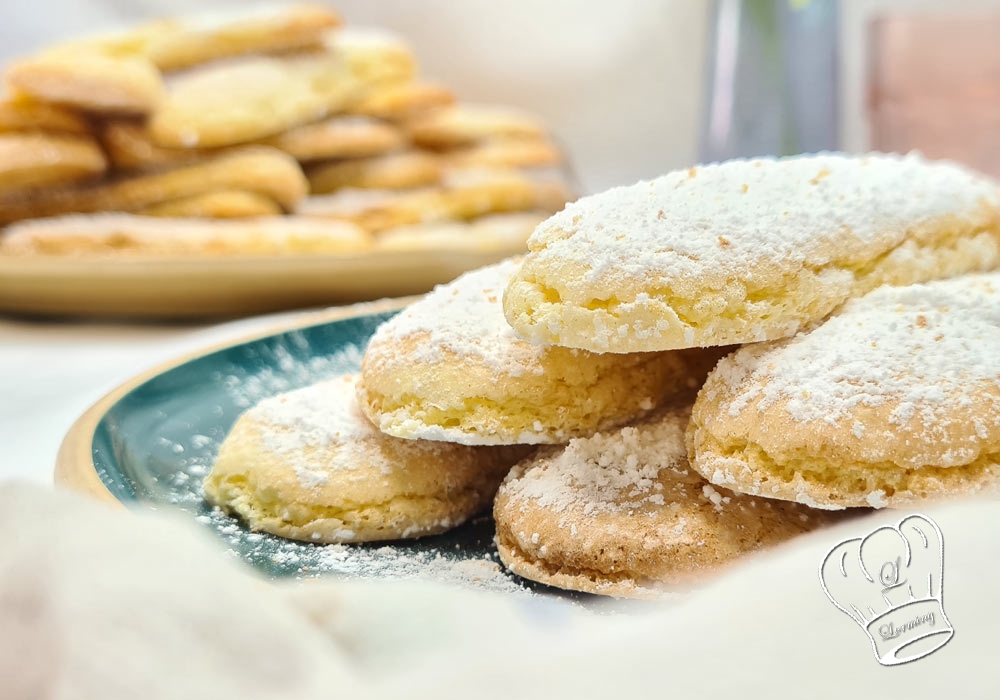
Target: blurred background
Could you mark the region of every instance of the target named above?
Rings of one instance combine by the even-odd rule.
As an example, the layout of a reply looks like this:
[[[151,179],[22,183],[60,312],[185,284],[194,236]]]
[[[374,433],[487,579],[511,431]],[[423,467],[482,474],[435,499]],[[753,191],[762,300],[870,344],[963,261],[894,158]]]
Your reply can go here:
[[[1000,176],[1000,0],[714,0],[622,0],[612,3],[589,0],[509,0],[503,4],[485,0],[338,0],[332,3],[351,25],[378,25],[398,32],[412,43],[425,75],[453,87],[461,99],[521,105],[543,116],[568,150],[585,192],[656,175],[701,159],[824,148],[905,150],[917,147],[932,156],[956,157]],[[59,40],[161,16],[246,7],[241,0],[40,0],[4,4],[0,26],[0,63]]]

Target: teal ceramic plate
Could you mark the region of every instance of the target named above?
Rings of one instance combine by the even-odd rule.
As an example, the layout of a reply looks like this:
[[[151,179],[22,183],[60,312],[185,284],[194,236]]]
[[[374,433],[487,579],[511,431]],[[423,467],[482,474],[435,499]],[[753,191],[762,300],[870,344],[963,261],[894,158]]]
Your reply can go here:
[[[443,535],[413,541],[364,545],[318,545],[294,542],[248,530],[240,522],[208,506],[201,496],[201,484],[226,433],[242,411],[262,399],[344,371],[358,370],[364,347],[377,326],[405,305],[405,300],[364,305],[348,310],[336,310],[276,332],[178,361],[134,379],[101,401],[79,420],[62,444],[56,481],[126,505],[141,503],[180,509],[225,541],[232,553],[271,577],[312,576],[328,573],[354,577],[402,578],[421,577],[464,583],[497,590],[522,591],[524,583],[506,574],[498,564],[491,518],[487,515]]]

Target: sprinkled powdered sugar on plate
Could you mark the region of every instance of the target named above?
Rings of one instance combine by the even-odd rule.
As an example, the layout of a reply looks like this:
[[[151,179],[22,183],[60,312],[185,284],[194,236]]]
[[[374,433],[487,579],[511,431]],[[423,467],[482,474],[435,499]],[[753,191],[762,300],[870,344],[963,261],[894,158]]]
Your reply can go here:
[[[365,545],[319,545],[303,543],[251,531],[230,516],[206,506],[201,491],[201,480],[208,474],[226,432],[224,425],[202,425],[185,441],[165,440],[164,448],[174,469],[168,477],[169,503],[196,513],[195,520],[220,536],[233,556],[275,576],[313,577],[326,574],[355,579],[424,579],[472,588],[528,595],[532,593],[500,568],[491,544],[490,520],[480,518],[449,534],[401,544]],[[282,341],[268,348],[263,367],[251,373],[240,366],[212,375],[237,410],[252,407],[279,394],[304,387],[359,368],[363,350],[353,343],[342,346],[336,353],[313,355],[314,349],[301,332],[286,333]],[[293,410],[277,418],[291,424],[303,418],[307,403],[324,399],[293,398]],[[213,415],[220,420],[224,414],[222,406]],[[304,439],[322,439],[319,431]],[[291,442],[277,447],[289,449]]]
[[[906,156],[874,154],[862,158],[826,153],[779,159],[736,160],[700,166],[577,200],[539,226],[529,241],[532,261],[561,269],[560,260],[583,260],[590,269],[577,280],[564,280],[565,286],[613,284],[615,280],[632,279],[655,285],[679,279],[728,278],[737,270],[740,278],[753,279],[762,273],[752,264],[764,256],[785,266],[806,264],[822,265],[831,261],[834,251],[874,246],[880,253],[903,241],[915,223],[960,212],[974,212],[984,200],[1000,206],[1000,191],[994,182],[952,163],[928,161],[914,153]]]
[[[541,374],[543,370],[541,360],[548,351],[545,347],[533,345],[519,338],[504,317],[500,301],[507,283],[520,266],[517,258],[465,274],[448,284],[439,286],[418,303],[406,309],[380,328],[371,341],[392,349],[397,342],[425,333],[429,337],[406,354],[407,363],[435,363],[443,361],[442,350],[472,359],[509,376],[519,376],[526,373]]]

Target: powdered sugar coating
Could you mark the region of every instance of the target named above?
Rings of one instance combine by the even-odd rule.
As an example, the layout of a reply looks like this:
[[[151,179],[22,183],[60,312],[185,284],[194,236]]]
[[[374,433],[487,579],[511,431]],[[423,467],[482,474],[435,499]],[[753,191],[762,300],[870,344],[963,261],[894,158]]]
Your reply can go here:
[[[382,325],[373,336],[370,346],[391,349],[402,340],[425,334],[426,339],[415,346],[405,359],[413,363],[438,363],[448,359],[441,353],[448,352],[461,358],[468,358],[507,376],[540,375],[544,370],[541,360],[549,350],[520,339],[505,320],[501,303],[504,288],[518,268],[518,259],[508,260],[464,274],[446,285],[439,285],[429,294]]]
[[[952,424],[975,406],[981,411],[973,426],[980,437],[1000,424],[1000,355],[993,350],[1000,345],[1000,274],[976,275],[908,287],[884,287],[848,304],[835,316],[811,332],[780,343],[746,347],[721,361],[704,391],[707,401],[724,400],[722,408],[731,418],[755,407],[760,414],[777,406],[792,423],[842,425],[845,435],[860,441],[876,429],[855,419],[860,408],[886,409],[888,435],[882,436],[890,444],[899,431],[920,426],[918,431],[946,441]],[[943,467],[967,464],[978,455],[972,446],[957,447],[941,453]],[[996,396],[984,390],[984,385],[994,387]]]
[[[525,469],[519,468],[502,487],[512,504],[521,508],[540,507],[554,513],[562,513],[572,509],[581,510],[586,516],[598,513],[623,513],[650,506],[664,506],[668,498],[672,502],[678,495],[708,501],[700,488],[702,479],[688,470],[683,435],[687,424],[687,411],[673,411],[665,417],[571,441],[559,451],[543,453],[534,464]],[[677,478],[673,488],[678,493],[666,493],[660,471],[669,468]]]
[[[763,257],[784,267],[827,264],[845,247],[863,257],[870,246],[880,252],[900,242],[915,223],[959,212],[973,212],[984,200],[997,207],[1000,194],[996,183],[952,163],[928,161],[918,155],[871,154],[863,157],[826,153],[778,159],[735,160],[673,172],[655,179],[581,198],[540,225],[528,243],[535,263],[557,265],[560,260],[584,260],[590,268],[580,280],[566,283],[594,285],[608,295],[616,294],[616,280],[639,280],[648,285],[669,285],[677,279],[736,274],[752,282],[758,274],[753,263]]]

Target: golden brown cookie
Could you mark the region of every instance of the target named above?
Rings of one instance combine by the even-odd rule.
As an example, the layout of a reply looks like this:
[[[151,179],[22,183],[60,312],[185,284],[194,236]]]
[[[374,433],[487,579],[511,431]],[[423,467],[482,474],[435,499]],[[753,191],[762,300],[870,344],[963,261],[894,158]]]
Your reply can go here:
[[[218,190],[167,201],[141,209],[137,213],[151,216],[170,217],[239,218],[270,216],[280,216],[283,212],[281,206],[271,198],[257,193],[239,190]]]
[[[314,195],[304,200],[297,211],[305,215],[347,219],[373,232],[414,224],[471,219],[493,213],[558,209],[570,196],[569,188],[557,181],[536,181],[520,173],[508,171],[469,172],[459,173],[446,171],[442,185],[405,191],[344,189],[329,195]]]
[[[403,146],[406,142],[403,133],[396,127],[386,122],[361,116],[340,115],[317,122],[296,127],[261,142],[284,151],[301,161],[311,161],[338,158],[359,158],[387,153]]]
[[[454,93],[447,87],[433,83],[419,82],[398,82],[376,85],[366,92],[360,101],[350,106],[349,111],[356,114],[396,121],[411,119],[422,112],[452,104],[455,100]]]
[[[905,508],[944,498],[1000,493],[1000,356],[994,350],[1000,342],[1000,274],[968,276],[907,287],[883,287],[846,305],[819,327],[790,339],[747,346],[723,360],[708,379],[694,407],[689,442],[692,465],[712,483],[748,493],[826,508],[861,506]]]
[[[0,133],[0,196],[15,191],[70,183],[103,173],[106,168],[106,160],[95,140],[88,136],[64,134],[14,132],[10,133]]]
[[[110,120],[101,126],[101,141],[109,159],[117,170],[150,170],[193,163],[211,158],[219,153],[219,149],[181,148],[165,148],[157,145],[152,139],[147,128],[142,122],[133,120]]]
[[[244,10],[231,17],[206,17],[199,22],[195,17],[179,20],[174,30],[152,37],[146,49],[148,56],[161,71],[172,71],[219,59],[248,54],[281,52],[320,45],[327,30],[340,24],[340,16],[334,11],[317,4],[301,4],[276,8],[266,7],[255,13],[248,13]]]
[[[361,229],[349,223],[292,216],[261,217],[249,219],[229,219],[165,218],[119,213],[86,214],[28,220],[9,226],[0,233],[0,254],[31,256],[45,255],[115,257],[119,256],[156,258],[181,257],[195,259],[207,256],[242,256],[358,253],[370,249],[370,237]]]
[[[951,163],[925,161],[921,156],[818,154],[776,159],[741,160],[696,167],[577,200],[538,228],[529,243],[530,254],[505,295],[506,317],[518,332],[534,341],[604,352],[628,352],[754,342],[790,336],[803,327],[824,318],[845,301],[885,283],[904,284],[992,268],[1000,264],[1000,189],[996,182]]]
[[[324,117],[343,108],[359,88],[342,58],[329,51],[307,51],[283,56],[254,56],[237,58],[196,67],[170,76],[167,93],[148,123],[151,136],[158,145],[171,148],[214,147],[245,143],[274,135],[292,128]]]
[[[549,216],[547,212],[530,211],[488,215],[468,221],[449,221],[403,226],[379,232],[375,239],[376,250],[395,251],[463,251],[480,252],[507,251],[511,253],[526,252],[526,241],[537,225]]]
[[[293,209],[306,192],[307,184],[297,162],[288,155],[274,149],[263,147],[250,147],[234,151],[213,160],[160,173],[146,174],[110,182],[84,186],[26,192],[21,196],[0,197],[0,224],[22,219],[71,213],[86,213],[104,211],[136,211],[155,204],[197,195],[213,190],[241,190],[267,196],[288,210]]]
[[[718,357],[717,353],[704,351],[625,355],[600,355],[554,347],[535,346],[516,337],[503,319],[500,294],[519,263],[514,259],[465,274],[436,290],[383,324],[374,334],[365,352],[358,391],[361,408],[383,432],[401,438],[447,441],[465,444],[539,444],[564,442],[571,438],[621,424],[650,411],[669,397],[694,391]]]
[[[375,189],[406,189],[436,184],[442,179],[442,168],[440,159],[429,153],[414,150],[373,157],[318,164],[307,171],[311,194],[323,194],[346,188]]]
[[[163,95],[162,79],[155,65],[140,52],[113,44],[81,43],[51,49],[37,55],[17,60],[9,64],[4,72],[4,80],[11,90],[29,96],[36,101],[51,102],[67,105],[89,112],[147,114],[158,105]]]
[[[16,99],[0,99],[0,133],[38,131],[49,133],[64,133],[84,136],[91,134],[91,128],[86,119],[73,110],[56,105],[24,98]]]
[[[557,587],[626,598],[652,598],[702,582],[750,553],[774,545],[832,521],[830,514],[795,504],[747,496],[712,487],[688,466],[684,443],[690,408],[664,408],[635,425],[574,440],[564,447],[546,447],[514,467],[499,490],[494,505],[497,544],[502,562],[516,575]]]
[[[545,139],[547,134],[545,126],[538,117],[513,107],[473,104],[459,104],[439,109],[406,123],[406,127],[414,143],[423,147],[438,149],[446,149],[470,145],[476,142],[493,138]]]
[[[417,71],[416,59],[409,45],[397,35],[380,29],[352,27],[336,30],[327,34],[325,44],[332,52],[341,57],[347,64],[352,75],[369,89],[376,87],[381,84],[391,84],[412,80]]]
[[[503,475],[523,451],[500,448],[479,448],[433,442],[401,440],[380,434],[358,409],[354,396],[354,377],[343,375],[265,400],[239,418],[222,445],[215,463],[203,486],[208,501],[242,518],[253,529],[295,539],[318,542],[359,542],[413,538],[447,531],[488,506]]]
[[[531,138],[498,138],[488,140],[469,146],[446,152],[442,156],[451,167],[470,168],[546,167],[559,165],[562,161],[562,156],[558,148],[548,140]]]

